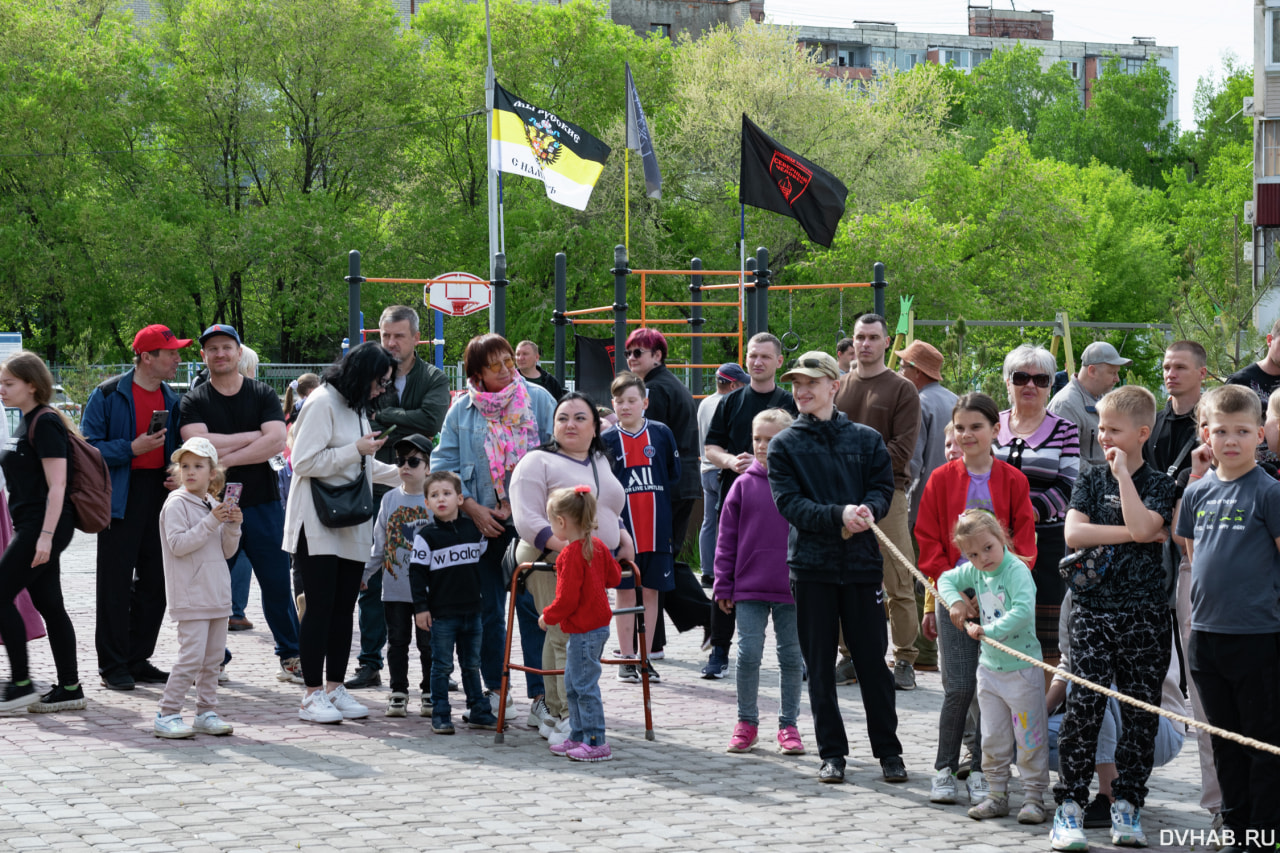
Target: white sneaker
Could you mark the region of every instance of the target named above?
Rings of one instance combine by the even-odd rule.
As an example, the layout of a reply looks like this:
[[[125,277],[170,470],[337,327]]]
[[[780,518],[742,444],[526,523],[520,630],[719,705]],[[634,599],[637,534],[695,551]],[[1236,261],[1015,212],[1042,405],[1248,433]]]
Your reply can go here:
[[[306,721],[321,723],[340,723],[344,720],[342,712],[335,708],[323,689],[318,689],[304,698],[299,709],[299,718]]]
[[[226,683],[230,681],[230,678],[225,665],[220,665],[218,677],[217,679],[218,683]]]
[[[938,770],[932,782],[930,797],[930,802],[942,804],[955,804],[957,800],[957,781],[953,772],[948,767]]]
[[[280,669],[276,674],[277,680],[285,683],[304,684],[300,659],[296,657],[280,659]]]
[[[219,736],[229,735],[233,733],[234,729],[233,725],[220,719],[214,710],[198,714],[194,719],[192,728],[198,733]]]
[[[571,729],[570,719],[567,716],[556,725],[549,735],[548,740],[550,746],[556,746],[561,744],[568,740]]]
[[[990,796],[990,786],[984,774],[980,772],[972,772],[967,781],[970,805],[977,805]]]
[[[1124,799],[1118,799],[1111,805],[1111,842],[1117,846],[1146,847],[1148,842],[1141,826],[1140,810]]]
[[[422,717],[432,717],[433,701],[430,693],[422,693],[420,696],[420,704],[419,715]]]
[[[195,730],[184,722],[180,714],[169,715],[165,716],[157,712],[153,725],[153,731],[156,737],[171,739],[188,738],[194,736]]]
[[[549,739],[551,735],[555,730],[557,726],[561,721],[549,713],[543,719],[538,728],[539,735],[544,739]]]
[[[339,711],[344,719],[359,719],[367,717],[371,710],[350,696],[343,685],[340,684],[331,691],[327,693],[327,697],[332,706]]]
[[[1062,851],[1088,851],[1088,840],[1083,828],[1083,812],[1079,805],[1071,800],[1065,800],[1056,810],[1050,837],[1050,845],[1053,850]]]
[[[532,701],[527,721],[527,727],[534,729],[538,729],[548,714],[547,708],[543,697],[538,697]]]
[[[388,717],[405,717],[407,714],[407,694],[400,692],[394,692],[390,694],[385,714]]]
[[[492,712],[497,715],[501,702],[499,693],[494,691],[486,691],[491,705]],[[511,691],[507,690],[506,705],[507,709],[512,709],[514,706],[514,699]]]

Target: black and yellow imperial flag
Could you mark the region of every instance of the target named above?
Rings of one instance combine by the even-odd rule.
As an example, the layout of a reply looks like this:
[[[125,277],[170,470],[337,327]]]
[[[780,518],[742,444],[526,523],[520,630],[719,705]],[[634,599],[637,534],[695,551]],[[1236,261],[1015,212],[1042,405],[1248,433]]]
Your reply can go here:
[[[786,148],[767,135],[743,113],[742,121],[739,201],[743,204],[768,210],[797,219],[811,241],[830,248],[838,222],[844,212],[848,189],[834,175]]]
[[[495,83],[492,135],[490,158],[492,169],[525,176],[543,181],[548,199],[584,211],[593,189],[611,149],[581,128],[508,92]]]

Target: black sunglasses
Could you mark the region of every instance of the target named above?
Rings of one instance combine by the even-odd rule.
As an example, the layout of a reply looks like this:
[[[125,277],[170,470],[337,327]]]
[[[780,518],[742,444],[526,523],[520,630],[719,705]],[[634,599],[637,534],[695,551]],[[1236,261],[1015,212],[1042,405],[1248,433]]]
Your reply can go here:
[[[1013,385],[1017,387],[1025,386],[1032,381],[1037,388],[1047,388],[1052,384],[1053,377],[1048,374],[1031,374],[1021,371],[1013,373],[1010,378]]]
[[[627,350],[626,355],[631,358],[640,358],[645,352],[652,352],[649,350],[638,348]]]
[[[821,370],[825,372],[829,371],[830,366],[827,362],[813,358],[798,359],[797,365],[805,368]]]
[[[395,456],[396,467],[402,467],[407,464],[411,469],[415,469],[423,465],[427,465],[427,460],[422,457],[418,456],[407,457],[403,456]]]
[[[394,377],[388,377],[386,378],[382,378],[378,380],[378,384],[382,389],[386,389],[390,387],[394,384]]]

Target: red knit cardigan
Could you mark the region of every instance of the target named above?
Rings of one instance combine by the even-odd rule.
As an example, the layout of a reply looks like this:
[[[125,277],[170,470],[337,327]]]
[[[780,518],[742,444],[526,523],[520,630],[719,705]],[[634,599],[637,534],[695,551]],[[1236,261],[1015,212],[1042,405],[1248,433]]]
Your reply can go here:
[[[962,556],[953,539],[955,523],[966,508],[970,477],[962,459],[957,459],[934,470],[927,481],[920,504],[914,531],[919,548],[919,568],[926,575],[936,580],[943,572],[956,567]],[[995,458],[989,483],[994,514],[1011,534],[1012,552],[1033,562],[1036,556],[1035,512],[1030,501],[1029,485],[1026,475],[1007,463]]]
[[[567,634],[585,633],[609,625],[613,616],[605,588],[618,586],[621,581],[621,569],[607,548],[598,538],[592,537],[593,550],[590,564],[583,557],[581,539],[570,543],[560,552],[556,560],[557,587],[555,599],[542,613],[547,625],[558,625]]]

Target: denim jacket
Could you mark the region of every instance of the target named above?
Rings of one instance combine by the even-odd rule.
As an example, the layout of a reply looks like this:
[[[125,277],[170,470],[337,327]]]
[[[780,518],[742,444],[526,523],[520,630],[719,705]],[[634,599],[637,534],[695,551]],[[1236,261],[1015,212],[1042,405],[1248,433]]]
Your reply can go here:
[[[485,416],[473,405],[470,394],[458,397],[448,410],[440,433],[438,446],[431,452],[431,470],[456,472],[461,479],[464,498],[472,498],[485,507],[496,508],[497,500],[484,447],[488,427]],[[556,401],[549,392],[537,385],[526,383],[541,442],[546,442],[551,438]],[[525,381],[520,376],[515,381]]]

